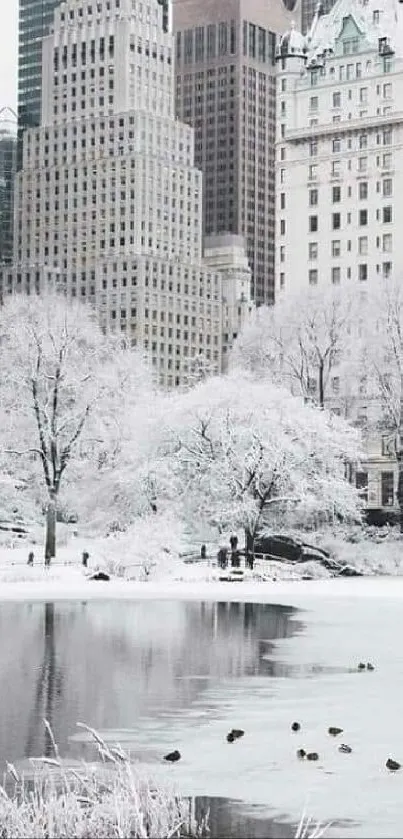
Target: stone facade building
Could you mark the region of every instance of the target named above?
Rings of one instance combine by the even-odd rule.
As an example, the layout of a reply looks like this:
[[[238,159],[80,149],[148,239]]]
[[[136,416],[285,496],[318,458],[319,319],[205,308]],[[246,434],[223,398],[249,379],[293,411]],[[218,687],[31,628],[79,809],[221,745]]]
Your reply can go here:
[[[398,0],[338,0],[327,15],[319,14],[319,8],[306,37],[294,27],[284,35],[278,49],[278,113],[276,166],[277,188],[276,294],[279,298],[313,288],[320,294],[333,286],[348,294],[353,285],[364,295],[371,281],[403,274],[403,253],[400,241],[403,224],[403,118],[401,104],[403,97],[403,3]],[[367,485],[367,500],[371,507],[393,506],[396,497],[397,469],[390,435],[382,440],[379,434],[367,439],[368,463],[358,480]],[[372,408],[364,392],[354,400],[357,421],[365,428]]]

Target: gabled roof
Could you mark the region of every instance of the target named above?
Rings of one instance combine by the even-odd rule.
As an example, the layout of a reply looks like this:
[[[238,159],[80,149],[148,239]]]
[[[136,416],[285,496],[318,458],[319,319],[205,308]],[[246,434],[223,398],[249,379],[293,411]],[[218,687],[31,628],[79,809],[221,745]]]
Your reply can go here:
[[[387,38],[394,52],[399,56],[403,57],[403,3],[398,0],[336,0],[335,4],[328,14],[315,16],[311,29],[307,36],[308,48],[308,63],[323,54],[326,50],[333,51],[336,41],[342,32],[346,18],[352,18],[357,28],[370,47],[377,49],[380,38]]]

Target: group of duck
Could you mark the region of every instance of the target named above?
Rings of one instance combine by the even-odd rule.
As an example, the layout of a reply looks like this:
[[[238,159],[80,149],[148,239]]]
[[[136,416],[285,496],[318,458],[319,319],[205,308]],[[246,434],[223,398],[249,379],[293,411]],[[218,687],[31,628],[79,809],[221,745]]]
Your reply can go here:
[[[297,749],[297,756],[300,760],[305,758],[310,761],[317,761],[320,755],[316,752],[306,752],[303,748]],[[388,758],[385,765],[391,771],[396,771],[401,768],[401,764],[392,758]],[[328,727],[328,734],[331,736],[336,737],[343,733],[343,729],[335,726]],[[351,754],[353,750],[348,744],[343,743],[338,747],[338,751],[345,754]],[[291,728],[293,732],[297,732],[301,730],[301,724],[298,722],[293,722]]]
[[[319,758],[319,754],[316,752],[306,752],[306,750],[302,748],[297,750],[297,756],[300,760],[305,758],[310,761],[317,761]],[[335,737],[343,733],[343,729],[334,726],[328,727],[328,734]],[[341,744],[338,750],[343,753],[349,754],[352,753],[352,749],[349,745],[345,744]],[[298,722],[293,722],[290,729],[294,732],[297,732],[301,730],[301,724]]]
[[[296,753],[298,758],[302,760],[315,761],[319,760],[319,755],[316,751],[308,752],[303,748],[299,748]],[[231,729],[226,738],[227,742],[231,743],[243,737],[245,733],[243,729]],[[388,770],[392,771],[396,771],[401,768],[401,764],[392,758],[388,758],[385,765]],[[180,751],[176,750],[164,756],[164,760],[168,762],[176,762],[181,759]],[[331,736],[336,737],[343,733],[343,729],[335,726],[330,726],[327,733]],[[361,671],[365,670],[374,671],[374,665],[370,662],[360,662],[357,669]],[[338,747],[338,751],[345,754],[351,754],[353,750],[348,744],[343,743]],[[293,732],[299,732],[301,729],[301,724],[295,720],[290,727]]]
[[[317,761],[320,755],[316,752],[306,752],[306,749],[301,748],[297,750],[297,757],[301,760],[305,758],[310,761]],[[401,764],[392,758],[388,758],[385,765],[388,770],[393,771],[397,771],[401,768]],[[370,671],[374,671],[374,665],[370,662],[360,662],[357,669],[360,671],[366,670]],[[343,729],[335,726],[328,727],[328,734],[331,736],[336,737],[343,733]],[[351,754],[353,750],[348,744],[343,743],[338,747],[338,751],[345,754]],[[301,724],[298,722],[293,722],[290,729],[294,732],[297,732],[301,730]]]

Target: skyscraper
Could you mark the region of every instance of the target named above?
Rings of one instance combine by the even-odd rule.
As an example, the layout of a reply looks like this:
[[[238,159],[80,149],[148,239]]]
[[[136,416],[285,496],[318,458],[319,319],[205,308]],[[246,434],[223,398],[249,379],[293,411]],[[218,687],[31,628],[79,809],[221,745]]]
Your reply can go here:
[[[53,22],[54,10],[61,0],[19,0],[19,34],[18,57],[18,130],[19,134],[18,153],[18,161],[20,165],[22,158],[22,133],[28,127],[34,127],[40,125],[41,111],[42,62],[42,40],[49,32]]]
[[[300,19],[300,0],[224,0],[220,2],[193,0],[173,0],[173,28],[176,40],[176,110],[178,117],[195,128],[195,163],[204,173],[204,232],[208,235],[230,233],[242,235],[247,243],[248,260],[251,267],[254,298],[257,304],[274,302],[274,254],[275,208],[274,161],[276,76],[274,63],[275,57],[276,35],[290,27],[291,18]]]
[[[307,33],[319,6],[322,14],[327,14],[335,3],[335,0],[302,0],[301,15],[302,13],[302,32]]]
[[[178,386],[190,380],[195,362],[202,359],[212,372],[222,370],[224,349],[235,337],[242,311],[249,306],[249,269],[240,256],[239,243],[211,242],[206,263],[202,251],[202,176],[194,164],[193,130],[174,117],[173,36],[163,30],[163,11],[155,0],[66,0],[55,9],[54,31],[43,40],[41,126],[25,130],[23,141],[23,161],[16,183],[15,265],[0,277],[2,294],[17,292],[39,293],[50,284],[96,307],[103,328],[125,334],[129,342],[146,350],[163,386]]]
[[[13,217],[14,195],[14,182],[16,167],[17,121],[15,113],[9,108],[2,108],[0,112],[0,264],[11,263],[13,252]]]
[[[19,36],[18,59],[18,166],[22,163],[22,135],[25,129],[29,127],[39,126],[41,115],[42,64],[42,42],[44,37],[49,34],[53,21],[55,8],[60,4],[61,0],[19,0]],[[169,20],[169,0],[156,0],[163,9],[163,22],[164,30],[168,32]]]

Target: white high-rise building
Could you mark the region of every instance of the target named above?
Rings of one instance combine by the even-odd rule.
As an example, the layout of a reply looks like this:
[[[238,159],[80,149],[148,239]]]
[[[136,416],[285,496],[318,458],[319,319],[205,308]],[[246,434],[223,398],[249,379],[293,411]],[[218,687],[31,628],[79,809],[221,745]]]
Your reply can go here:
[[[400,245],[403,215],[403,0],[338,0],[327,15],[320,15],[320,2],[311,28],[306,38],[294,29],[284,35],[278,49],[278,124],[276,161],[277,197],[276,296],[313,286],[323,289],[330,284],[345,286],[357,282],[363,286],[373,278],[403,271],[403,252]]]
[[[314,19],[306,37],[293,28],[282,37],[278,48],[276,174],[276,299],[314,288],[320,293],[333,286],[349,291],[354,283],[363,292],[374,279],[390,276],[403,276],[403,251],[401,244],[403,215],[403,0],[337,0],[328,14],[322,15],[319,1]],[[396,504],[397,468],[390,435],[384,440],[367,430],[370,406],[360,388],[355,395],[350,417],[364,426],[367,460],[356,475],[357,485],[365,489],[368,506],[375,509],[392,507]]]
[[[126,333],[131,343],[147,350],[164,386],[185,384],[194,359],[202,356],[216,372],[223,368],[223,275],[204,264],[202,252],[202,175],[194,166],[193,130],[174,118],[173,37],[163,29],[163,10],[156,0],[67,0],[56,7],[53,31],[43,42],[42,97],[42,125],[24,134],[23,165],[17,180],[13,269],[2,275],[3,294],[14,291],[39,292],[44,284],[53,283],[65,289],[68,295],[86,300],[97,308],[102,326]],[[232,334],[238,331],[239,310],[250,307],[249,298],[232,306]]]

